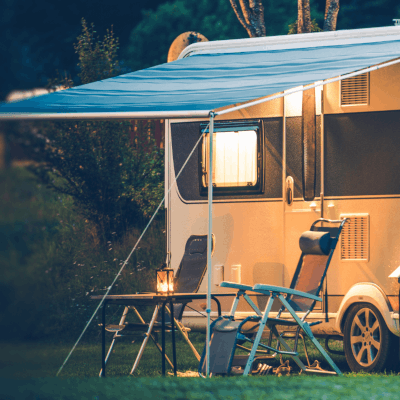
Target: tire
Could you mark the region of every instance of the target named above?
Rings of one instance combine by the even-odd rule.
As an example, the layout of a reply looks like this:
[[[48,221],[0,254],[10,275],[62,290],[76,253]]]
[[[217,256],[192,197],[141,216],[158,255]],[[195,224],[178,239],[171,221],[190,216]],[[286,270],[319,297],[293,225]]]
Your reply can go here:
[[[350,368],[354,372],[364,371],[367,372],[380,372],[386,369],[388,371],[397,366],[399,358],[399,338],[392,333],[388,328],[385,321],[376,307],[369,303],[360,303],[351,307],[346,318],[344,328],[344,350],[347,362]]]

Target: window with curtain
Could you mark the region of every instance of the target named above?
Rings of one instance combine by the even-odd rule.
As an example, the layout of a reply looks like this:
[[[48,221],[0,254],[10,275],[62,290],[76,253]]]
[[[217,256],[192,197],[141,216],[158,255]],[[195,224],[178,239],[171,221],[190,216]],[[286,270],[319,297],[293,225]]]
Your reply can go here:
[[[262,157],[261,152],[262,149],[259,126],[252,125],[244,126],[236,126],[232,123],[224,123],[220,124],[216,124],[213,136],[213,174],[212,181],[217,193],[225,191],[231,193],[237,191],[247,191],[252,192],[260,190]],[[206,134],[202,144],[202,185],[205,190],[208,186],[209,148],[209,133],[203,129]]]

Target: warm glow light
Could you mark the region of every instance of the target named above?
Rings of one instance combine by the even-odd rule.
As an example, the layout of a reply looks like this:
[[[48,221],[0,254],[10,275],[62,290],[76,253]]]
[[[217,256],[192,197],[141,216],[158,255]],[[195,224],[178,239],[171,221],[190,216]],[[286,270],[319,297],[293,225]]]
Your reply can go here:
[[[158,291],[161,292],[168,292],[168,291],[172,292],[173,290],[173,285],[172,281],[168,286],[168,283],[166,282],[159,282],[158,285]]]
[[[214,148],[213,157],[213,183],[219,187],[232,187],[254,185],[257,183],[257,132],[253,131],[243,131],[215,132],[213,136],[213,144]],[[209,147],[205,147],[202,154],[204,154]],[[204,144],[208,146],[207,139]],[[206,182],[208,178],[205,176]]]
[[[157,293],[173,293],[174,289],[173,274],[173,270],[171,269],[164,269],[160,270],[157,270]]]

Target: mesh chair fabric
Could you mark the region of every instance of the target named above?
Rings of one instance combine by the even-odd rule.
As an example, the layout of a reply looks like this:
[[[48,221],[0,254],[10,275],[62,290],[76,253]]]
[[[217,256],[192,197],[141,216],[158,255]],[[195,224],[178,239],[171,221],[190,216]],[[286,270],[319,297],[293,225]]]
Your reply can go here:
[[[193,293],[197,292],[199,288],[206,271],[207,265],[207,235],[191,235],[187,241],[185,247],[185,251],[175,278],[175,293]],[[176,303],[174,306],[174,315],[177,320],[181,319],[186,304]]]
[[[323,255],[304,254],[300,261],[302,264],[301,269],[293,288],[300,291],[318,296],[319,289],[322,283],[321,280],[323,278],[328,258],[328,255]],[[312,305],[314,300],[299,296],[293,295],[289,302],[295,311],[308,311]]]
[[[185,247],[185,251],[178,271],[176,277],[176,286],[175,291],[178,293],[190,293],[197,292],[205,273],[207,265],[207,235],[197,236],[199,235],[191,235],[188,240]]]

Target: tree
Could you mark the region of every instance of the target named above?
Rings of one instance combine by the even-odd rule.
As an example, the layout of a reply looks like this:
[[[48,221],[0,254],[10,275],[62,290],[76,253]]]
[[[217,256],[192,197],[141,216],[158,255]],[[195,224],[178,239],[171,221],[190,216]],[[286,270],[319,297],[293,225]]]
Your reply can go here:
[[[264,19],[264,14],[269,15],[276,15],[278,10],[274,10],[270,13],[264,13],[264,4],[269,5],[271,1],[267,1],[257,0],[229,0],[232,7],[238,19],[247,32],[250,37],[255,37],[266,36],[267,29]],[[305,33],[321,31],[315,19],[311,18],[310,0],[298,0],[297,15],[297,21],[293,24],[289,24],[289,34],[296,33]],[[324,31],[336,30],[336,26],[339,7],[339,0],[326,0],[324,20]]]
[[[326,31],[332,31],[336,30],[338,11],[339,13],[339,0],[326,0],[325,14],[324,21],[323,30]]]
[[[320,30],[315,20],[311,20],[310,0],[298,0],[298,12],[297,29],[297,33],[308,33],[317,31],[321,31]],[[336,30],[338,13],[339,11],[339,0],[326,0],[325,6],[325,10],[323,27],[323,31],[331,31]]]
[[[133,144],[132,121],[64,121],[47,123],[36,127],[33,133],[29,126],[25,136],[28,140],[26,148],[31,149],[39,164],[31,169],[44,182],[56,191],[72,196],[77,210],[87,219],[95,223],[100,240],[106,241],[111,238],[122,237],[129,228],[140,226],[144,219],[148,218],[161,200],[163,195],[163,150],[157,147],[154,140],[145,129],[142,133],[136,132]],[[118,39],[114,37],[113,31],[108,31],[102,41],[95,36],[94,26],[89,27],[82,19],[82,31],[75,46],[75,50],[79,57],[80,77],[84,84],[118,75],[121,71],[117,57]],[[73,82],[66,78],[59,78],[52,82],[53,87],[58,85],[71,86]]]
[[[264,18],[264,8],[261,0],[240,0],[238,5],[237,0],[230,0],[230,3],[238,19],[247,32],[250,37],[259,37],[266,36],[266,30]]]
[[[161,5],[154,11],[149,10],[142,13],[142,20],[131,32],[129,44],[123,52],[128,66],[134,70],[142,69],[166,62],[169,48],[174,39],[180,34],[186,31],[196,31],[201,33],[211,41],[243,38],[246,34],[228,0],[175,0]],[[266,35],[283,35],[287,33],[286,29],[289,23],[296,19],[296,11],[293,7],[292,0],[281,0],[277,2],[264,0],[264,9],[265,15],[273,15],[266,27]]]
[[[298,17],[296,22],[289,25],[289,34],[298,33],[304,33],[317,32],[321,31],[315,18],[311,20],[310,0],[298,0]],[[329,31],[336,30],[337,20],[339,8],[339,0],[326,0],[323,27],[323,31]]]
[[[180,34],[187,31],[198,31],[210,40],[221,40],[243,37],[242,30],[228,1],[224,0],[176,0],[159,6],[156,11],[148,10],[142,13],[142,20],[131,32],[129,43],[123,53],[129,67],[136,70],[154,66],[166,62],[169,48],[176,37]]]
[[[297,29],[297,33],[307,33],[311,32],[311,17],[310,4],[309,0],[298,0],[298,10]]]

